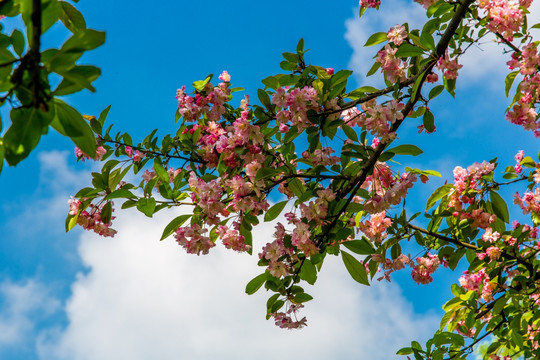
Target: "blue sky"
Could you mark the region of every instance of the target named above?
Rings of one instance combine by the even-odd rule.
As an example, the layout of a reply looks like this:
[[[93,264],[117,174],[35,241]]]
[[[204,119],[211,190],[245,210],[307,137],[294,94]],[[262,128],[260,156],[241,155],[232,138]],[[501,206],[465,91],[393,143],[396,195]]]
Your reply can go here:
[[[394,275],[394,282],[362,287],[350,279],[339,259],[330,259],[311,294],[316,297],[305,310],[310,325],[305,330],[293,332],[283,331],[264,319],[266,294],[244,295],[244,284],[260,272],[255,259],[218,249],[207,257],[188,256],[170,239],[158,242],[163,227],[176,213],[160,214],[153,222],[134,212],[117,212],[116,227],[120,233],[113,239],[102,239],[79,230],[64,234],[63,227],[69,195],[89,183],[89,174],[96,165],[76,163],[71,142],[53,133],[46,135],[31,156],[15,168],[4,168],[0,181],[0,359],[211,359],[293,358],[302,355],[317,359],[391,358],[395,351],[416,338],[425,338],[438,327],[440,308],[449,294],[448,284],[457,280],[458,273],[436,272],[434,284],[422,287],[411,282],[409,270]],[[140,140],[155,127],[163,134],[174,130],[175,90],[181,86],[227,69],[234,84],[255,95],[261,79],[280,71],[281,52],[294,50],[299,37],[305,39],[308,61],[316,65],[357,71],[351,85],[377,84],[377,77],[364,78],[376,48],[361,48],[370,34],[406,21],[421,25],[423,8],[400,0],[383,0],[380,14],[372,11],[358,21],[356,1],[276,1],[265,3],[249,1],[207,2],[162,1],[157,3],[95,0],[78,3],[90,27],[107,31],[106,45],[86,55],[82,61],[102,68],[102,76],[95,83],[96,93],[85,92],[65,99],[85,114],[96,114],[112,103],[108,120],[119,131],[127,131]],[[405,165],[441,171],[443,178],[415,188],[407,200],[409,209],[421,211],[430,192],[451,177],[452,168],[498,157],[503,165],[513,165],[513,154],[522,149],[536,157],[539,143],[532,135],[503,120],[507,101],[502,90],[507,58],[497,46],[487,43],[463,59],[456,99],[441,96],[432,106],[438,131],[431,135],[417,134],[415,119],[404,125],[398,141],[417,144],[426,152],[417,158],[401,159]],[[263,224],[254,238],[262,247],[273,231],[272,224]],[[58,44],[68,35],[60,29],[51,29],[45,43]],[[532,16],[540,19],[540,9],[533,4]],[[325,345],[312,346],[326,338]]]

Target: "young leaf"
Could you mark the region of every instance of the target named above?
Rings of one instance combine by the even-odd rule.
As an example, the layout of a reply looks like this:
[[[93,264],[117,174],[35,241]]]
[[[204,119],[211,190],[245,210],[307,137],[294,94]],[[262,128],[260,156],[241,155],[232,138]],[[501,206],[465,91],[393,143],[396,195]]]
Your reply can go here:
[[[453,185],[451,184],[445,184],[434,191],[430,197],[428,199],[426,206],[426,211],[428,210],[435,205],[435,203],[449,193],[453,187]]]
[[[508,74],[505,79],[505,92],[507,98],[509,96],[509,92],[517,75],[519,72],[520,71],[515,71]]]

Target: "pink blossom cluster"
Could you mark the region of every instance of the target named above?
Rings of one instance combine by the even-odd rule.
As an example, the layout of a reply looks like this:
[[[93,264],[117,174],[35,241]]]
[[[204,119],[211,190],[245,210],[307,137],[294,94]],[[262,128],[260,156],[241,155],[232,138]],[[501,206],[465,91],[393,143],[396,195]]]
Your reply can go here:
[[[69,214],[73,216],[77,216],[77,224],[82,227],[86,230],[92,230],[96,233],[102,236],[107,237],[113,237],[118,232],[111,228],[112,222],[105,223],[102,221],[102,217],[101,213],[104,205],[99,206],[92,204],[89,205],[90,211],[84,210],[80,211],[81,201],[75,199],[72,197],[68,201],[70,208]],[[112,216],[111,220],[115,218]]]
[[[484,260],[486,256],[489,257],[490,261],[489,262],[495,261],[500,258],[501,254],[501,250],[499,247],[495,246],[490,246],[484,251],[486,252],[477,253],[477,257],[481,260]]]
[[[376,61],[381,64],[381,70],[385,75],[387,80],[393,83],[397,82],[406,78],[406,72],[409,67],[406,61],[404,61],[400,58],[396,57],[395,55],[398,49],[397,47],[392,47],[387,43],[382,50],[378,51]]]
[[[291,239],[292,245],[296,247],[300,251],[304,253],[306,257],[309,257],[317,253],[318,253],[319,249],[313,241],[312,238],[311,228],[310,225],[304,222],[291,213],[287,213],[286,216],[288,219],[289,223],[294,225],[294,229],[292,230]]]
[[[266,244],[259,255],[259,259],[265,259],[269,261],[268,270],[271,275],[278,278],[290,274],[291,266],[288,259],[293,253],[292,249],[286,248],[284,244],[284,238],[286,234],[285,227],[280,222],[276,226],[276,230],[274,234],[275,240],[272,242]]]
[[[272,313],[271,316],[275,319],[275,324],[281,328],[288,329],[294,329],[301,328],[307,325],[306,316],[299,320],[296,320],[296,314],[299,309],[303,308],[303,305],[291,303],[288,307],[287,311],[285,312]],[[295,320],[292,320],[294,316]]]
[[[107,152],[107,150],[102,146],[98,146],[96,150],[96,156],[92,159],[95,161],[100,161]],[[88,159],[90,159],[90,156],[86,155],[80,148],[76,147],[75,148],[74,153],[78,160],[82,160],[83,162]]]
[[[331,154],[335,152],[331,147],[327,147],[320,149],[316,149],[312,152],[305,151],[302,153],[302,157],[307,160],[311,161],[313,165],[325,165],[323,166],[333,165],[339,163],[340,158],[336,156],[331,156]]]
[[[400,46],[407,37],[408,35],[406,30],[404,26],[400,25],[397,25],[393,27],[387,32],[387,36],[388,42],[393,43],[397,46]]]
[[[440,260],[438,256],[430,253],[429,253],[422,257],[417,257],[416,262],[411,273],[412,279],[418,284],[427,284],[433,281],[432,275],[438,268],[442,264],[446,266],[445,262]]]
[[[246,252],[250,250],[251,246],[245,243],[245,239],[244,236],[240,235],[239,230],[240,226],[240,222],[234,222],[231,228],[223,225],[219,225],[216,232],[221,239],[225,247],[239,252]]]
[[[506,40],[513,41],[514,33],[519,31],[524,21],[524,15],[523,11],[520,7],[527,9],[533,0],[478,0],[478,7],[486,11],[489,21],[486,27],[493,32],[500,33]]]
[[[243,110],[239,118],[229,125],[213,121],[209,121],[206,125],[196,125],[184,131],[194,132],[196,130],[200,130],[200,136],[198,143],[201,157],[207,162],[207,166],[211,168],[217,166],[220,159],[227,167],[234,169],[239,169],[254,161],[261,163],[264,159],[261,146],[264,144],[264,136],[260,131],[259,126],[251,124],[248,110]],[[237,151],[238,149],[247,150],[241,152]]]
[[[249,212],[253,215],[258,215],[265,211],[270,207],[262,192],[262,184],[252,182],[239,175],[235,175],[229,179],[224,179],[224,183],[226,188],[232,196],[230,204],[228,208],[230,211],[243,212]],[[250,176],[254,179],[254,174]]]
[[[519,193],[514,194],[514,204],[518,205],[522,210],[524,214],[533,213],[540,216],[540,188],[538,187],[532,192],[529,191],[524,193],[523,197],[520,196]]]
[[[210,248],[214,247],[215,243],[207,236],[202,235],[209,231],[207,230],[209,229],[203,228],[198,224],[193,224],[189,226],[179,227],[176,231],[174,235],[178,244],[186,249],[187,253],[200,255],[201,254],[208,254]]]
[[[377,278],[378,282],[384,279],[390,282],[391,281],[390,276],[392,272],[399,270],[404,269],[406,265],[413,266],[409,256],[401,254],[395,259],[391,260],[379,254],[373,254],[371,257],[374,262],[382,263],[382,268],[384,272],[383,276]],[[367,265],[366,270],[369,274],[369,268]],[[381,269],[379,267],[378,271]]]
[[[358,126],[364,128],[370,132],[373,136],[378,137],[382,140],[391,140],[395,138],[395,133],[390,131],[392,126],[395,122],[404,118],[402,111],[406,105],[395,100],[392,100],[385,104],[376,104],[376,100],[374,99],[361,105],[363,112],[356,107],[348,109],[342,112],[342,117],[345,123],[350,126]]]
[[[191,172],[189,180],[189,185],[192,191],[191,196],[192,201],[202,210],[205,216],[205,221],[207,224],[216,225],[221,221],[217,216],[225,210],[225,204],[221,202],[221,198],[223,195],[223,190],[218,181],[214,180],[207,182],[196,176],[194,172]]]
[[[537,44],[531,43],[525,46],[522,51],[513,53],[511,60],[507,62],[510,69],[519,68],[521,73],[525,77],[518,87],[519,93],[519,99],[506,116],[506,119],[512,123],[521,126],[527,130],[533,131],[536,137],[540,137],[540,122],[538,122],[538,114],[534,106],[539,102],[540,73],[538,75],[538,67],[540,64],[540,56],[537,49]]]
[[[386,212],[381,212],[379,213],[375,213],[370,215],[370,219],[359,223],[358,227],[370,241],[380,244],[387,236],[386,229],[391,226],[392,222],[390,218],[386,217]]]
[[[384,176],[378,176],[374,170],[374,175],[369,177],[366,179],[369,184],[370,190],[375,191],[375,195],[364,203],[364,210],[369,213],[373,214],[382,212],[388,209],[392,206],[401,203],[401,199],[406,197],[409,190],[417,180],[417,176],[414,174],[404,173],[398,178],[392,178],[392,181],[386,182],[384,180]],[[380,169],[378,174],[381,174]]]
[[[494,164],[485,161],[481,163],[475,163],[471,165],[466,169],[459,166],[454,168],[454,192],[451,194],[448,206],[454,209],[453,216],[463,219],[474,219],[474,226],[485,229],[496,220],[496,216],[492,214],[485,212],[481,209],[471,209],[469,212],[464,209],[465,206],[474,204],[476,195],[480,189],[479,184],[483,176],[489,175],[495,168]]]
[[[471,291],[475,291],[479,294],[484,301],[488,301],[492,300],[492,292],[496,289],[496,284],[489,281],[490,280],[488,275],[483,268],[476,272],[465,271],[459,279],[460,285],[465,289]]]
[[[299,132],[300,132],[312,124],[307,117],[307,111],[311,109],[318,110],[319,106],[317,102],[318,98],[318,94],[317,90],[309,86],[304,87],[291,89],[279,87],[273,95],[271,101],[279,110],[276,116],[276,120],[279,125],[279,130],[282,132],[287,132],[290,126],[296,126]]]
[[[178,113],[183,117],[185,121],[192,122],[196,122],[200,117],[204,116],[213,121],[218,121],[226,111],[224,104],[228,99],[230,95],[229,82],[224,80],[225,81],[214,87],[211,83],[206,84],[205,88],[201,92],[197,92],[194,96],[187,95],[185,92],[185,86],[177,90],[176,97],[178,104]],[[227,75],[222,74],[219,79],[228,79],[230,82],[230,75],[226,74]]]
[[[448,54],[445,54],[445,56],[440,58],[437,63],[437,68],[444,72],[443,73],[445,78],[450,80],[451,79],[456,79],[458,75],[458,70],[464,66],[459,64],[458,65],[457,58],[451,59],[449,58]]]

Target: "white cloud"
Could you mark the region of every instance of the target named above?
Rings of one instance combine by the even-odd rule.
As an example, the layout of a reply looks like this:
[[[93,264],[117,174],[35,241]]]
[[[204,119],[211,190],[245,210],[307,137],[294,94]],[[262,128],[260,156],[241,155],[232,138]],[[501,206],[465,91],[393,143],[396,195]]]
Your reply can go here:
[[[87,274],[79,274],[66,308],[69,325],[63,330],[55,329],[43,335],[39,347],[43,359],[168,359],[208,359],[218,357],[222,359],[257,359],[309,357],[315,359],[327,359],[339,354],[339,358],[357,358],[386,359],[392,357],[401,346],[406,346],[415,338],[424,338],[438,326],[434,316],[413,314],[412,306],[401,295],[399,287],[393,284],[380,284],[367,288],[353,282],[337,257],[329,259],[315,287],[308,291],[316,298],[304,308],[310,326],[300,331],[288,331],[279,329],[264,319],[267,292],[249,296],[244,293],[245,284],[263,270],[255,265],[258,258],[231,252],[219,247],[214,248],[210,255],[198,257],[186,254],[171,238],[159,244],[157,240],[167,220],[163,217],[151,220],[133,212],[124,212],[115,224],[120,233],[113,239],[98,238],[88,233],[81,237],[80,256],[90,270]],[[259,242],[263,242],[274,232],[270,224],[261,224],[255,231]]]
[[[47,316],[53,313],[60,307],[60,303],[56,300],[50,297],[46,286],[31,280],[20,283],[14,283],[10,281],[3,281],[0,285],[0,299],[2,299],[2,305],[0,313],[0,350],[17,345],[24,342],[34,331],[37,322]]]

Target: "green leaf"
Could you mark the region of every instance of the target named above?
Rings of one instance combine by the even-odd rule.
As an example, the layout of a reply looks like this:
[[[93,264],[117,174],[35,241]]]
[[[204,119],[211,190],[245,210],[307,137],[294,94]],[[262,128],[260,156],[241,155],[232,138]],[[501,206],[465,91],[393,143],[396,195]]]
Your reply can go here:
[[[80,66],[76,66],[66,71],[62,69],[58,69],[57,73],[65,78],[62,81],[54,91],[54,95],[61,96],[71,94],[79,91],[85,89],[95,92],[95,88],[90,84],[100,76],[101,70],[95,66],[85,65]]]
[[[82,14],[72,5],[66,1],[60,1],[62,11],[60,15],[60,19],[65,26],[73,33],[78,31],[82,31],[86,29],[86,23],[84,18]]]
[[[393,148],[386,150],[389,152],[393,153],[397,155],[409,155],[416,156],[422,154],[423,152],[421,149],[414,145],[404,144],[405,145],[400,145]]]
[[[312,285],[316,282],[317,276],[317,270],[315,266],[313,264],[310,259],[305,259],[300,270],[299,277],[303,280],[307,281],[308,283]]]
[[[137,209],[144,214],[149,217],[153,217],[152,216],[156,207],[156,200],[153,198],[140,198],[137,202]]]
[[[422,45],[423,45],[428,49],[432,51],[436,51],[434,40],[432,34],[428,31],[423,30],[420,36],[420,40]]]
[[[163,166],[160,158],[156,157],[155,159],[154,157],[154,165],[153,167],[157,175],[161,181],[167,184],[169,183],[169,175],[167,171]]]
[[[442,177],[442,175],[438,172],[434,170],[422,170],[414,168],[406,167],[405,166],[405,171],[408,172],[415,174],[430,176]]]
[[[260,89],[257,90],[258,97],[261,102],[267,109],[271,110],[273,107],[268,94],[264,90]]]
[[[269,275],[265,272],[257,276],[247,283],[249,284],[246,285],[245,292],[249,295],[254,294],[266,281]]]
[[[110,202],[108,202],[102,207],[101,212],[101,219],[104,224],[106,224],[110,223],[112,215],[112,203]]]
[[[300,53],[304,51],[304,39],[302,38],[301,37],[297,44],[296,49],[297,52]]]
[[[297,54],[292,53],[288,52],[281,53],[285,60],[286,60],[292,63],[297,63],[299,62],[299,58]]]
[[[364,46],[365,47],[373,46],[374,45],[384,42],[388,40],[387,33],[383,32],[377,32],[369,37]]]
[[[189,219],[192,215],[190,214],[184,214],[186,215],[181,215],[173,219],[165,228],[160,239],[161,240],[163,240],[172,234]]]
[[[434,117],[430,110],[426,110],[425,114],[424,112],[423,121],[424,129],[429,133],[433,132],[435,129],[434,121]]]
[[[313,298],[312,296],[306,293],[300,293],[294,296],[294,302],[297,303],[303,303],[312,300]]]
[[[301,181],[297,178],[291,178],[287,180],[287,185],[296,196],[299,197],[305,192],[305,188]]]
[[[519,72],[520,71],[515,71],[508,74],[505,79],[505,92],[507,98],[509,96],[509,92],[517,75]]]
[[[500,219],[506,223],[510,222],[508,206],[504,200],[497,192],[491,191],[490,194],[490,198],[493,208],[493,210],[496,216]]]
[[[43,113],[41,110],[33,108],[15,108],[11,110],[10,116],[12,123],[4,135],[5,158],[8,164],[12,166],[15,165],[28,156],[32,150],[36,147],[39,142],[41,135],[45,132],[50,121],[50,113]]]
[[[277,90],[280,86],[280,84],[277,78],[273,76],[271,76],[262,80],[262,83],[267,87],[275,90],[276,88]]]
[[[342,252],[342,258],[346,268],[349,273],[354,280],[362,284],[369,286],[369,282],[367,276],[366,270],[363,264],[361,263],[355,258],[351,255],[343,251]]]
[[[25,39],[23,34],[20,30],[16,29],[12,32],[11,37],[11,43],[16,53],[20,56],[23,54],[25,46]]]
[[[77,110],[65,103],[59,99],[53,99],[52,103],[54,104],[55,114],[51,126],[61,134],[68,137],[87,155],[92,158],[95,157],[96,151],[96,141],[92,129]]]
[[[430,90],[430,91],[428,96],[430,100],[434,98],[440,94],[444,89],[444,85],[438,85],[434,87]]]
[[[369,242],[364,238],[363,238],[359,240],[345,241],[341,245],[345,246],[348,250],[352,251],[357,254],[362,255],[369,255],[375,252],[375,250]]]
[[[102,111],[99,116],[98,121],[102,126],[103,126],[107,116],[111,107],[111,105],[110,105]]]
[[[397,351],[396,355],[408,355],[413,353],[413,349],[410,347],[404,347]]]
[[[342,129],[347,137],[352,140],[356,142],[358,142],[358,136],[355,130],[349,126],[345,124],[343,124],[342,127]]]
[[[105,40],[105,32],[89,29],[85,30],[76,32],[63,44],[61,48],[61,52],[82,52],[91,50],[96,48],[104,44]]]
[[[105,200],[109,200],[117,198],[126,198],[128,199],[137,197],[132,193],[132,192],[126,189],[122,189],[122,188],[113,191],[105,197]]]
[[[277,203],[270,208],[269,209],[266,213],[264,217],[264,221],[266,222],[271,221],[278,217],[288,202],[288,200],[286,200]]]
[[[426,211],[428,210],[435,205],[436,202],[445,196],[453,189],[453,185],[451,184],[445,184],[434,191],[428,199],[426,206]]]
[[[380,68],[381,64],[380,62],[376,61],[372,66],[366,75],[366,77],[368,77],[376,73],[379,68]]]
[[[354,100],[358,99],[363,96],[367,93],[371,93],[379,91],[377,90],[379,89],[369,86],[364,86],[350,92],[347,96],[347,97],[352,99]]]
[[[398,49],[395,55],[397,57],[412,57],[424,54],[424,50],[416,46],[407,43],[403,43]]]

